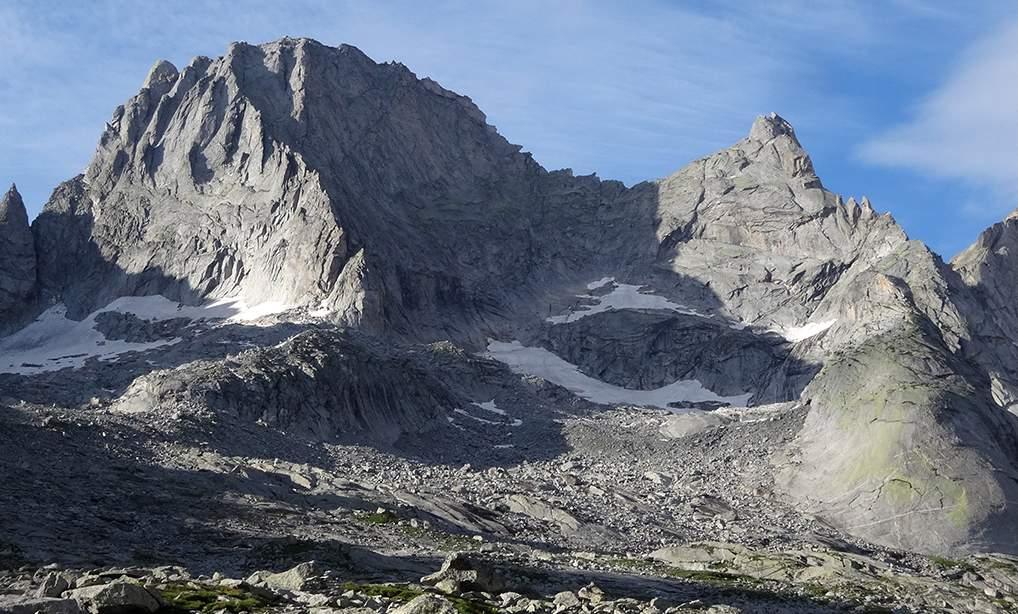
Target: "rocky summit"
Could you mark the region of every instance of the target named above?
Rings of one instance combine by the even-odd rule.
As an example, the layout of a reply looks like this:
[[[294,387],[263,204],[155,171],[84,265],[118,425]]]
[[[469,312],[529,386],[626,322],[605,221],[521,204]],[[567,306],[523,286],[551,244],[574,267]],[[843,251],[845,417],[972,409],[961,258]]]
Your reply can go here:
[[[86,172],[59,185],[32,224],[15,187],[0,205],[0,612],[394,612],[979,612],[1018,610],[1018,216],[993,225],[950,264],[907,235],[889,214],[826,190],[791,125],[775,113],[756,118],[746,137],[665,177],[631,186],[543,166],[499,134],[472,101],[396,63],[378,64],[353,47],[290,38],[262,45],[233,43],[220,58],[197,57],[183,69],[158,61],[137,94],[113,112]]]

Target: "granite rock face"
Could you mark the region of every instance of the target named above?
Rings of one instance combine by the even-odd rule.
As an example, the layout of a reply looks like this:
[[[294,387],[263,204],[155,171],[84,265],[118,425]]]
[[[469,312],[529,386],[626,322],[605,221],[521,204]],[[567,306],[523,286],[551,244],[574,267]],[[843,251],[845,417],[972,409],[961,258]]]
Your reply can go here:
[[[29,300],[36,291],[36,257],[35,248],[24,203],[16,187],[12,186],[0,200],[0,319],[7,317],[26,307]]]
[[[504,229],[520,217],[511,212],[533,203],[533,180],[544,171],[490,128],[473,103],[395,64],[378,65],[351,46],[331,48],[306,39],[286,39],[262,47],[236,43],[219,59],[197,58],[180,72],[164,61],[154,67],[139,93],[115,112],[84,175],[59,188],[34,226],[39,245],[61,242],[78,248],[50,252],[40,265],[44,291],[66,302],[73,313],[84,313],[120,295],[159,294],[185,302],[227,296],[329,308],[345,323],[408,325],[406,312],[427,312],[450,306],[468,309],[473,285],[529,267],[515,255],[528,253],[526,229]],[[66,276],[71,254],[77,259],[74,279]],[[486,249],[497,230],[503,249]]]
[[[406,431],[420,433],[434,429],[438,420],[460,404],[455,394],[430,373],[423,371],[404,356],[389,354],[338,333],[310,331],[295,336],[276,346],[240,353],[225,361],[195,361],[169,371],[156,371],[137,379],[118,402],[117,410],[127,412],[159,412],[185,408],[199,411],[208,410],[249,423],[263,424],[298,435],[326,441],[375,441],[392,444]]]
[[[114,408],[141,416],[214,414],[320,440],[397,446],[413,435],[464,434],[462,422],[503,435],[518,426],[505,411],[537,405],[589,409],[583,377],[617,389],[646,391],[690,381],[728,399],[746,395],[754,405],[789,402],[807,413],[794,437],[775,436],[770,450],[777,497],[864,539],[919,551],[1018,550],[1018,429],[1014,412],[1018,396],[1018,217],[996,224],[949,266],[870,204],[827,191],[789,123],[775,114],[757,117],[747,137],[662,179],[634,185],[546,169],[497,133],[473,102],[396,63],[378,64],[352,46],[329,47],[308,39],[284,39],[258,46],[235,42],[220,59],[198,57],[181,71],[166,61],[155,64],[138,94],[116,110],[85,173],[59,186],[30,230],[18,193],[9,192],[0,211],[0,317],[61,302],[76,321],[122,297],[159,295],[191,307],[220,299],[272,306],[295,332],[243,324],[243,340],[261,348],[205,354],[188,317],[145,318],[108,312],[93,320],[104,342],[162,343],[171,364],[123,359]],[[555,354],[560,383],[550,371],[515,373],[469,356],[484,351],[492,339]],[[674,428],[670,440],[686,439],[731,424],[733,414],[708,414],[692,428]],[[449,343],[452,350],[422,363],[412,343]],[[492,438],[501,454],[517,445]],[[668,407],[694,407],[678,397]]]

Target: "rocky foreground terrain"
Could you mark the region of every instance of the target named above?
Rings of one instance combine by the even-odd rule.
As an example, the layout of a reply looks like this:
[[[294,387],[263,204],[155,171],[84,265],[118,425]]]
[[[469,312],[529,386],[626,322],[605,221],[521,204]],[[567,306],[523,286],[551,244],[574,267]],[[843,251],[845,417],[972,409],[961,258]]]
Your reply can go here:
[[[498,134],[472,102],[397,64],[377,64],[353,47],[286,38],[266,45],[232,44],[222,58],[196,58],[184,69],[157,62],[137,95],[114,112],[87,172],[62,184],[31,224],[15,187],[0,204],[0,612],[468,612],[1018,612],[1018,316],[1014,315],[1018,217],[994,225],[951,264],[907,236],[889,215],[826,190],[788,122],[773,114],[756,118],[747,137],[660,180],[631,185],[544,168]]]

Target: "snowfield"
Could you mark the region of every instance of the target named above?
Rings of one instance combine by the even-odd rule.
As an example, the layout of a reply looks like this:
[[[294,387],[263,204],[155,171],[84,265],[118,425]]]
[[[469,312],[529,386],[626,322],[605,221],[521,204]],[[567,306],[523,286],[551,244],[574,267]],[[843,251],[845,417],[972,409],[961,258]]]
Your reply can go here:
[[[62,305],[56,305],[43,313],[32,323],[23,329],[0,340],[0,373],[31,374],[83,366],[87,359],[111,360],[127,352],[144,351],[179,342],[181,339],[163,340],[146,343],[135,343],[122,340],[108,340],[102,333],[95,329],[97,312],[92,313],[85,320],[77,321],[66,318],[66,308]]]
[[[581,373],[577,367],[543,348],[523,346],[519,341],[505,342],[489,340],[486,355],[509,366],[514,372],[537,376],[564,387],[581,397],[597,403],[616,405],[648,406],[674,410],[668,403],[718,402],[744,408],[752,396],[751,392],[736,396],[722,397],[705,388],[697,380],[682,380],[654,390],[635,390],[616,386]]]
[[[288,307],[280,303],[268,302],[249,305],[239,298],[223,299],[197,306],[185,306],[160,296],[120,297],[79,322],[66,317],[66,307],[61,304],[51,307],[26,327],[0,340],[0,373],[31,374],[83,366],[88,359],[113,360],[125,353],[146,351],[180,342],[179,338],[161,340],[150,342],[133,342],[107,339],[95,326],[97,315],[107,312],[130,314],[147,321],[162,321],[180,318],[192,320],[223,320],[227,322],[253,322],[265,316],[285,311]]]
[[[618,284],[614,282],[614,278],[608,277],[589,283],[586,288],[592,291],[614,283],[612,291],[602,296],[596,296],[584,294],[576,297],[595,301],[594,305],[581,305],[577,310],[571,310],[565,314],[548,317],[546,321],[556,324],[563,324],[573,322],[585,317],[603,312],[628,309],[640,309],[666,311],[673,311],[684,314],[702,317],[707,317],[683,305],[675,303],[664,297],[644,291],[644,286],[629,284]]]

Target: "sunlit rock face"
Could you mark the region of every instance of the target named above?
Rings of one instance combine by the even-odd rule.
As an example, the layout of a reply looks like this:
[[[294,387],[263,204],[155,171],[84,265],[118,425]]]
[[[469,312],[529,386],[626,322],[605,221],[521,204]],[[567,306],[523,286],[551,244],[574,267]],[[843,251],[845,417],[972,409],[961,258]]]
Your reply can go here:
[[[755,119],[746,137],[663,178],[630,186],[564,170],[549,172],[498,133],[472,101],[394,63],[378,64],[352,46],[329,47],[308,39],[285,39],[259,46],[236,42],[218,59],[198,57],[180,71],[166,61],[155,64],[138,93],[113,113],[86,172],[58,186],[30,231],[17,191],[9,192],[0,207],[0,316],[20,330],[1,340],[0,372],[28,380],[65,369],[115,380],[120,409],[143,416],[199,410],[324,439],[365,438],[391,445],[415,435],[459,434],[466,424],[512,429],[513,421],[483,407],[501,391],[516,394],[496,407],[631,406],[690,412],[785,402],[808,410],[800,433],[772,441],[772,468],[782,500],[858,536],[889,545],[931,552],[1018,548],[1015,400],[1018,396],[1018,318],[1015,314],[1015,219],[996,225],[949,267],[865,199],[844,198],[825,189],[790,124],[774,113]],[[448,352],[402,344],[450,342],[463,348]],[[81,376],[83,394],[101,380]],[[520,391],[521,381],[554,397]],[[39,318],[23,327],[15,311]]]

